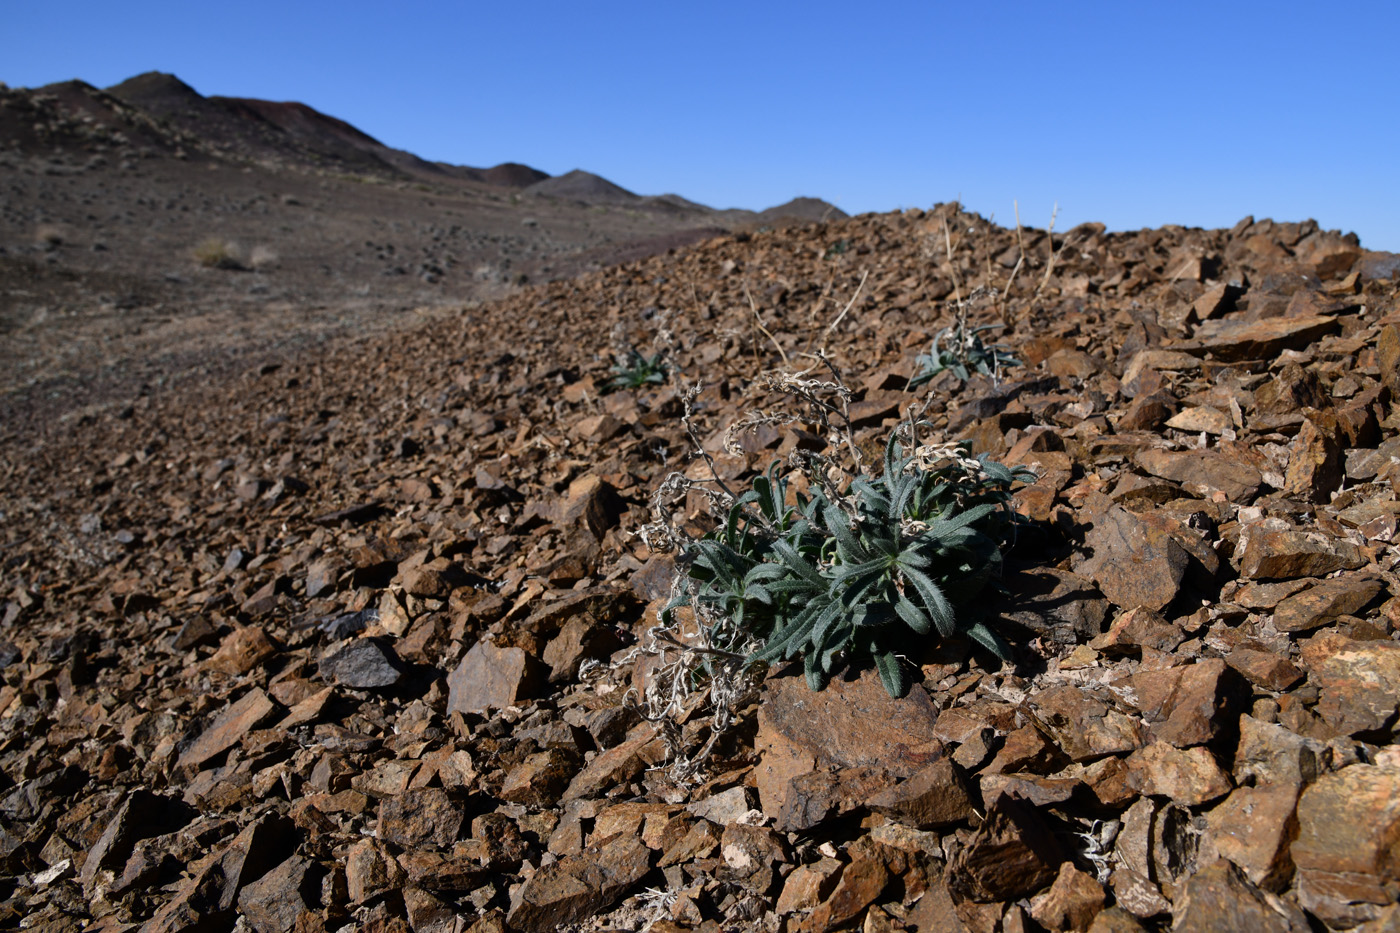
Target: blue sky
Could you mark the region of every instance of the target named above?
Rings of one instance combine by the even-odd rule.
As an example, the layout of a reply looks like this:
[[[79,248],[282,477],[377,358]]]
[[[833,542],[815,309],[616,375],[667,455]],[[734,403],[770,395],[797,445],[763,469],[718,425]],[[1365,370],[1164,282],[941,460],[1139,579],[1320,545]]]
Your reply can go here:
[[[1060,230],[1089,219],[1127,230],[1166,224],[1229,226],[1246,214],[1285,220],[1315,217],[1326,227],[1358,232],[1367,247],[1400,251],[1400,3],[1032,3],[624,2],[511,4],[240,1],[232,4],[125,2],[0,3],[0,81],[30,87],[77,76],[102,87],[147,70],[172,71],[203,94],[299,100],[359,127],[387,144],[437,160],[480,166],[519,160],[556,175],[580,166],[645,195],[672,192],[715,206],[763,208],[802,194],[826,198],[853,214],[953,200],[1009,226],[1016,200],[1024,222],[1044,227],[1058,201]]]

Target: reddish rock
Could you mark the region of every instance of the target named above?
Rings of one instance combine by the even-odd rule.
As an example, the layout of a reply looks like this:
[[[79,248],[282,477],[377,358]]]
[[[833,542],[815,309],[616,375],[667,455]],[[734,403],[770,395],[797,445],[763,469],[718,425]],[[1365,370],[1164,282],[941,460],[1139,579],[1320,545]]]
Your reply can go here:
[[[1114,708],[1112,703],[1084,689],[1070,686],[1048,688],[1036,696],[1035,703],[1044,722],[1057,733],[1060,747],[1073,761],[1082,762],[1133,751],[1143,743],[1140,725],[1135,719]]]
[[[932,735],[939,714],[922,687],[916,684],[902,701],[890,698],[874,670],[866,670],[855,681],[835,680],[823,691],[814,693],[800,676],[770,679],[764,686],[764,699],[759,708],[756,748],[761,758],[755,772],[763,812],[777,818],[787,802],[789,781],[816,768],[879,768],[896,778],[911,776],[943,757],[943,744]]]
[[[1243,679],[1218,659],[1205,659],[1191,664],[1159,671],[1147,671],[1133,675],[1130,680],[1137,697],[1137,705],[1152,735],[1159,740],[1182,748],[1207,743],[1232,731],[1238,711],[1244,706],[1251,692]]]
[[[1289,689],[1304,677],[1304,673],[1287,658],[1270,652],[1238,647],[1231,650],[1225,657],[1226,664],[1256,685],[1272,691],[1283,691]]]
[[[1303,912],[1271,898],[1252,884],[1229,861],[1219,860],[1187,879],[1174,907],[1173,933],[1214,933],[1221,930],[1254,931],[1261,933],[1308,933],[1311,929]]]
[[[488,641],[479,641],[473,646],[448,678],[449,691],[448,712],[480,713],[515,705],[527,696],[532,686],[532,666],[526,652],[519,648],[498,647]]]
[[[1380,578],[1364,573],[1344,574],[1335,578],[1321,581],[1312,587],[1282,600],[1276,605],[1273,617],[1275,627],[1282,631],[1291,633],[1304,632],[1320,627],[1343,615],[1356,614],[1380,595],[1385,585]]]
[[[1178,451],[1151,448],[1137,453],[1135,460],[1140,467],[1152,475],[1174,481],[1196,494],[1208,496],[1214,492],[1222,492],[1232,503],[1248,504],[1259,491],[1262,481],[1259,471],[1249,464],[1218,450]]]
[[[1322,770],[1326,748],[1321,742],[1303,737],[1276,723],[1266,722],[1249,715],[1239,717],[1239,742],[1234,757],[1234,778],[1238,784],[1276,785],[1300,788],[1313,782]]]
[[[1311,913],[1333,926],[1348,926],[1377,918],[1384,906],[1395,903],[1400,886],[1400,864],[1396,858],[1396,841],[1400,836],[1400,770],[1358,764],[1319,778],[1297,801],[1298,835],[1290,850],[1298,871],[1297,887],[1299,902]]]
[[[558,801],[561,792],[567,787],[577,770],[577,756],[563,749],[550,749],[531,756],[510,771],[500,790],[500,797],[504,800],[538,806],[548,805]]]
[[[1196,806],[1218,798],[1229,792],[1232,785],[1228,775],[1222,771],[1209,751],[1199,746],[1186,749],[1178,749],[1164,742],[1155,742],[1135,752],[1128,759],[1129,785],[1144,794],[1167,797],[1188,806]]]
[[[1272,318],[1250,322],[1220,320],[1205,322],[1197,328],[1194,339],[1188,343],[1178,344],[1177,348],[1188,352],[1211,353],[1218,361],[1270,360],[1286,349],[1300,350],[1307,347],[1323,336],[1341,329],[1339,322],[1329,315],[1291,318]]]
[[[1242,529],[1238,550],[1241,576],[1252,579],[1294,579],[1302,577],[1322,577],[1338,570],[1354,569],[1364,566],[1366,561],[1355,544],[1315,531],[1266,527],[1262,524],[1251,524]]]
[[[1317,706],[1317,713],[1340,733],[1351,735],[1392,728],[1395,724],[1400,706],[1400,645],[1392,641],[1356,641],[1336,633],[1325,633],[1308,640],[1302,647],[1302,662],[1323,692]]]
[[[396,797],[387,798],[379,804],[377,837],[408,849],[432,845],[448,848],[457,838],[465,818],[464,808],[440,788],[424,788],[408,791]]]
[[[571,856],[542,867],[527,879],[513,897],[507,921],[511,928],[526,933],[552,933],[563,925],[579,922],[614,904],[632,889],[650,870],[650,851],[634,836],[620,835],[590,848],[579,856]]]
[[[1106,895],[1102,887],[1093,877],[1078,869],[1070,862],[1064,862],[1049,890],[1032,901],[1031,915],[1037,923],[1051,931],[1080,931],[1089,929],[1090,925],[1105,905]]]
[[[941,828],[965,822],[977,811],[960,770],[950,761],[942,760],[933,763],[897,784],[868,798],[866,805],[873,810],[920,829]]]
[[[1187,568],[1188,555],[1174,539],[1160,529],[1144,522],[1123,508],[1116,506],[1095,517],[1093,527],[1086,536],[1086,545],[1093,555],[1077,567],[1076,572],[1091,578],[1110,601],[1126,609],[1141,607],[1160,609],[1166,606],[1177,596]]]
[[[622,743],[599,753],[573,777],[562,796],[565,801],[599,796],[608,789],[631,780],[647,765],[659,760],[664,754],[654,726],[644,723],[634,728]]]
[[[1288,886],[1293,874],[1290,846],[1297,833],[1296,807],[1299,789],[1292,785],[1267,784],[1255,787],[1241,787],[1234,790],[1227,799],[1208,814],[1211,843],[1219,854],[1239,867],[1252,883],[1267,891],[1280,892]]]
[[[836,885],[829,897],[816,907],[804,925],[804,929],[820,933],[827,933],[849,923],[878,898],[890,879],[888,870],[881,860],[865,857],[857,857],[844,867]]]
[[[254,626],[245,626],[236,629],[223,639],[218,650],[206,663],[209,668],[230,675],[245,674],[263,663],[277,653],[277,647],[261,628]]]
[[[1010,797],[1001,796],[989,807],[985,820],[963,850],[959,851],[949,866],[949,876],[967,884],[974,899],[988,901],[1013,899],[1030,895],[1051,883],[1064,859],[1057,843],[1040,818],[1031,807]]]
[[[783,915],[797,911],[811,910],[828,897],[842,869],[842,863],[833,858],[823,858],[815,863],[798,865],[787,878],[777,899],[775,909],[778,914]]]
[[[254,688],[224,710],[181,754],[177,763],[180,767],[197,769],[240,742],[248,733],[270,721],[277,713],[277,705],[260,689]]]

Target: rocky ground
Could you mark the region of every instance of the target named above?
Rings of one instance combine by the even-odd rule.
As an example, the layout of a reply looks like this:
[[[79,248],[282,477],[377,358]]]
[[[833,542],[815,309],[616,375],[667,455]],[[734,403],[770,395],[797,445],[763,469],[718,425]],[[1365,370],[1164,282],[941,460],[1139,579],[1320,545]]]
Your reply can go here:
[[[949,206],[731,237],[538,287],[381,336],[324,345],[226,377],[146,390],[62,422],[1,426],[4,589],[0,633],[0,925],[40,930],[768,930],[1392,930],[1400,923],[1400,753],[1394,744],[1400,686],[1395,473],[1400,460],[1398,260],[1314,225],[1243,221],[1232,230],[1008,231]],[[810,423],[764,427],[726,453],[723,431],[745,412],[779,405],[758,379],[823,345],[855,394],[850,415],[861,447],[879,446],[911,406],[925,404],[931,434],[1038,473],[1014,498],[1028,521],[1009,550],[996,616],[1017,657],[1004,666],[958,642],[906,653],[917,682],[905,699],[890,700],[873,671],[855,667],[815,694],[794,670],[771,670],[694,776],[679,781],[671,753],[695,754],[714,726],[703,688],[666,722],[645,722],[626,699],[657,671],[647,634],[669,591],[675,563],[640,540],[652,492],[671,470],[706,476],[681,424],[683,386],[702,382],[694,423],[721,477],[739,486],[779,456],[828,443]],[[974,314],[1024,365],[962,383],[947,373],[910,392],[916,358],[971,294]],[[668,384],[604,393],[615,346],[664,347],[679,371]],[[680,519],[704,526],[703,500],[693,492]]]
[[[201,96],[173,76],[150,72],[102,91],[77,80],[37,89],[0,87],[0,333],[8,364],[0,370],[0,420],[43,421],[97,411],[142,388],[196,383],[343,336],[411,327],[425,315],[503,296],[525,284],[569,277],[625,259],[637,259],[729,231],[845,215],[823,202],[804,198],[765,211],[717,210],[670,195],[640,196],[584,171],[554,177],[517,163],[482,169],[426,162],[301,104]]]

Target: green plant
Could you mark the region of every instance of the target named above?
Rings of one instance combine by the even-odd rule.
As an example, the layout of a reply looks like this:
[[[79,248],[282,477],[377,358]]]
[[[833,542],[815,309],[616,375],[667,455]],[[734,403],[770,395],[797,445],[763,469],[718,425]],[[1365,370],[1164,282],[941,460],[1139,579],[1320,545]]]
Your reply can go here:
[[[200,243],[193,251],[193,256],[198,263],[207,268],[239,271],[245,268],[238,255],[235,247],[227,240],[216,237],[209,237]]]
[[[1002,367],[1022,365],[1019,360],[1005,352],[1006,348],[1000,345],[988,345],[979,337],[980,332],[1001,326],[996,324],[972,328],[966,327],[966,322],[960,318],[958,324],[941,330],[935,335],[930,353],[916,358],[917,371],[908,384],[911,389],[928,382],[944,370],[951,370],[963,383],[968,380],[973,371],[991,376],[994,381],[998,380]],[[946,346],[939,346],[945,340],[949,341]]]
[[[776,463],[730,504],[723,524],[684,550],[685,581],[662,615],[663,624],[672,624],[674,611],[689,604],[719,655],[747,651],[745,665],[802,658],[809,685],[820,691],[839,664],[848,659],[873,658],[887,692],[896,697],[906,694],[910,684],[901,656],[912,635],[935,641],[964,634],[1006,659],[1009,647],[987,624],[974,600],[1000,574],[1002,537],[1015,516],[1007,505],[1014,482],[1035,479],[1032,472],[969,457],[957,446],[903,448],[896,434],[887,442],[882,476],[857,475],[843,492],[830,481],[827,461],[812,456],[785,471]],[[811,481],[811,495],[794,494],[789,505],[789,476],[798,469]]]
[[[605,385],[606,391],[614,391],[624,389],[639,389],[651,384],[663,384],[668,380],[669,366],[664,360],[664,353],[659,352],[648,358],[634,347],[629,347],[625,353],[619,355],[611,370],[614,375]]]

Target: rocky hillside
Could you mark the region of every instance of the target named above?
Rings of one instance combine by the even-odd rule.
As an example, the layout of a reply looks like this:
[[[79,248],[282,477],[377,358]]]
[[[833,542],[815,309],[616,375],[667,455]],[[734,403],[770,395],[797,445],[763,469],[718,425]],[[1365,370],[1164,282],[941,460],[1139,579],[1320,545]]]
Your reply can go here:
[[[329,345],[174,392],[152,388],[60,424],[0,423],[4,584],[0,617],[0,924],[38,930],[637,930],[1384,930],[1400,922],[1400,754],[1394,744],[1400,688],[1395,471],[1400,462],[1398,258],[1308,224],[1243,221],[1232,230],[1005,230],[949,206],[733,236],[521,292],[395,333]],[[708,477],[682,422],[686,384],[699,384],[694,431],[724,483],[741,489],[774,459],[830,444],[815,422],[766,423],[725,449],[725,429],[746,413],[783,407],[761,374],[812,365],[822,349],[848,385],[856,446],[877,449],[915,405],[928,435],[1036,472],[1013,496],[1024,523],[1007,549],[993,617],[1015,654],[1007,665],[957,639],[904,651],[909,695],[891,700],[872,668],[854,664],[819,694],[783,665],[729,703],[734,718],[693,774],[674,767],[713,737],[713,696],[701,684],[662,720],[646,722],[630,699],[658,676],[658,643],[647,637],[671,588],[675,560],[643,543],[652,493],[672,471]],[[910,391],[917,361],[962,303],[1019,364],[962,382],[948,371]],[[673,364],[670,382],[606,393],[616,350],[630,345]],[[703,495],[674,503],[683,526],[709,527]]]
[[[500,297],[525,284],[565,278],[620,261],[638,259],[730,231],[845,216],[826,203],[804,198],[762,212],[714,209],[673,195],[641,196],[584,171],[554,178],[520,163],[478,168],[425,161],[304,104],[203,96],[171,74],[147,73],[102,90],[77,80],[35,89],[0,87],[0,330],[9,356],[0,376],[0,418],[54,418],[169,379],[204,380],[208,370],[253,365],[272,351],[317,344],[329,335],[392,329],[435,309]]]

